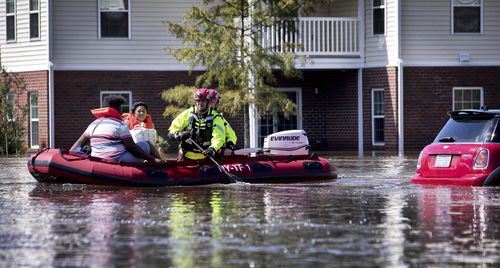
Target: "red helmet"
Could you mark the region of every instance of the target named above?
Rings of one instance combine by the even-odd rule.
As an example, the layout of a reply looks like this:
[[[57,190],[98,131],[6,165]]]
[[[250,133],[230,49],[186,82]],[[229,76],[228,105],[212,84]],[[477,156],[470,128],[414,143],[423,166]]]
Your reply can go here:
[[[216,100],[220,100],[221,96],[220,95],[216,89],[208,89],[208,91],[209,97],[208,95],[209,100],[215,99]]]
[[[194,92],[193,97],[195,101],[208,100],[209,98],[209,91],[205,88],[199,88]]]

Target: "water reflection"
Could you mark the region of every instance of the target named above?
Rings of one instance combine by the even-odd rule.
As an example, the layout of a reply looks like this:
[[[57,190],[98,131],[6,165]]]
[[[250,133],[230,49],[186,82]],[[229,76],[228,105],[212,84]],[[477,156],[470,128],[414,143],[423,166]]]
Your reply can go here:
[[[38,185],[30,194],[31,207],[42,209],[45,213],[38,221],[38,225],[51,228],[47,231],[48,237],[52,238],[50,248],[54,251],[52,266],[93,266],[106,267],[113,263],[113,259],[119,254],[121,263],[131,263],[135,258],[134,253],[138,251],[135,247],[137,238],[136,232],[140,230],[134,227],[142,215],[137,211],[135,203],[136,192],[132,190],[123,190],[118,192],[102,188],[68,185]]]
[[[404,260],[405,233],[410,227],[408,223],[408,219],[403,216],[403,209],[408,206],[404,198],[404,195],[400,193],[395,193],[387,197],[386,203],[384,209],[385,217],[383,225],[384,230],[383,235],[383,253],[387,258],[387,264],[391,267],[405,267]]]
[[[500,194],[499,189],[491,188],[465,187],[423,187],[419,194],[418,203],[419,215],[422,226],[419,238],[424,256],[423,262],[471,263],[499,263],[500,259],[498,253],[500,249],[498,224],[500,220],[498,203]]]
[[[41,267],[53,266],[96,267],[124,266],[206,267],[396,267],[431,266],[494,266],[500,263],[500,218],[499,214],[500,188],[438,187],[424,187],[410,184],[409,180],[414,171],[415,159],[402,159],[389,157],[365,159],[342,157],[335,160],[343,177],[338,181],[320,184],[268,185],[215,185],[192,187],[137,188],[78,185],[54,185],[38,184],[28,177],[15,178],[20,166],[13,164],[0,180],[0,266]]]
[[[173,253],[172,261],[175,267],[194,267],[194,261],[193,257],[196,249],[195,218],[195,212],[192,205],[188,203],[184,196],[175,196],[171,202],[168,227],[170,231],[170,235],[172,244],[171,249]]]

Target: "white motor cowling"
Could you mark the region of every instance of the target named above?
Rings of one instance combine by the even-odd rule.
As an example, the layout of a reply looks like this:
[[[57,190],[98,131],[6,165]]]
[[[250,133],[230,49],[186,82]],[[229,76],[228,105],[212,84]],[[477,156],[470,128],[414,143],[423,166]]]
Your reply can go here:
[[[263,149],[264,153],[267,153],[273,155],[308,155],[310,146],[308,140],[307,133],[303,130],[288,130],[274,133],[267,136],[264,140],[264,144]]]

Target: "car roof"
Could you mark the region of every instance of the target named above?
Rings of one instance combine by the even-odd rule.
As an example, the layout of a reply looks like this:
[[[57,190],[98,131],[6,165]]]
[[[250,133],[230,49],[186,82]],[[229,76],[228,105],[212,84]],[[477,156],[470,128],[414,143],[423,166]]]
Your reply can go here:
[[[463,118],[486,119],[490,119],[496,117],[500,117],[500,109],[466,109],[462,110],[457,110],[448,112],[448,114],[451,118],[458,119]]]

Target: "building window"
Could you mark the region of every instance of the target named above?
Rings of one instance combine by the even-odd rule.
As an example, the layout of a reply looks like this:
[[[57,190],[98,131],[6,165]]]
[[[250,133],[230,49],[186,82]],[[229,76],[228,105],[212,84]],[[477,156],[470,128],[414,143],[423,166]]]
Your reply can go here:
[[[6,0],[6,41],[15,41],[16,39],[16,1],[14,0]]]
[[[482,0],[452,0],[453,33],[482,33]]]
[[[38,99],[38,93],[36,92],[30,92],[29,95],[30,127],[30,147],[33,148],[38,148],[39,146],[39,120]]]
[[[372,145],[384,145],[384,89],[372,89]]]
[[[385,0],[372,0],[373,2],[372,8],[373,20],[373,35],[381,35],[385,34]]]
[[[130,14],[129,9],[130,5],[129,0],[99,0],[99,12],[100,38],[130,38]]]
[[[481,106],[483,106],[483,89],[478,87],[457,87],[453,89],[453,110],[472,109],[480,109]]]
[[[30,22],[29,20],[30,26],[30,39],[39,39],[40,37],[40,0],[30,0],[29,5],[29,11],[30,15],[29,16]]]
[[[132,105],[132,93],[129,91],[101,91],[100,96],[100,107],[102,107],[106,106],[106,97],[110,96],[111,95],[119,95],[124,97],[126,101],[126,103],[121,106],[121,110],[118,112],[123,113],[129,113]]]

